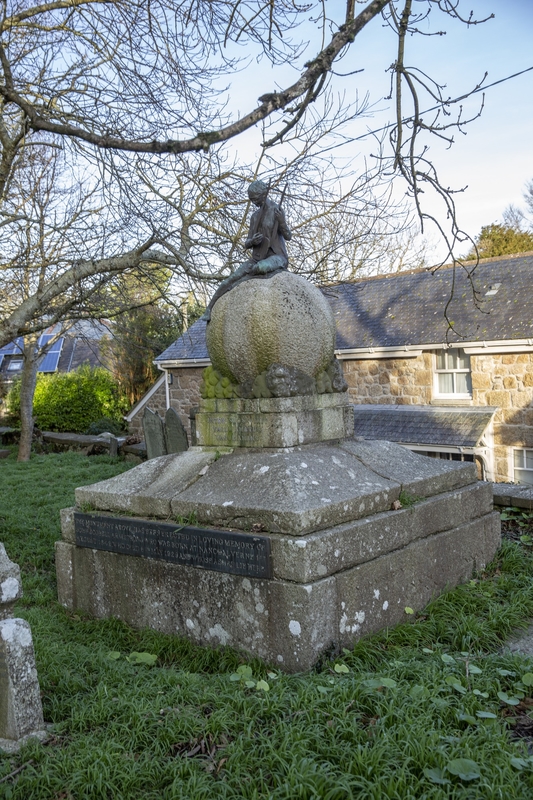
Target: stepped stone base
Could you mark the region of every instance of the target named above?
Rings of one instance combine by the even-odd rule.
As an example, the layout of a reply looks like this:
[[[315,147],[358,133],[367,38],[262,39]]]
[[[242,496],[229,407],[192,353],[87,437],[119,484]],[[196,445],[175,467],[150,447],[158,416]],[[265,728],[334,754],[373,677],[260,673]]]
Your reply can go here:
[[[290,672],[306,670],[330,647],[351,646],[358,637],[405,620],[405,606],[420,610],[441,591],[468,579],[492,559],[500,543],[500,516],[492,511],[492,485],[477,482],[474,465],[425,458],[391,443],[347,440],[337,444],[316,444],[276,450],[237,450],[216,459],[213,451],[192,448],[186,453],[154,459],[112,479],[76,490],[76,502],[95,511],[74,516],[72,508],[62,511],[62,541],[57,543],[56,560],[60,602],[68,608],[82,610],[98,618],[117,617],[135,627],[149,627],[167,633],[184,635],[201,645],[229,645],[246,650]],[[103,547],[79,546],[81,525],[96,531],[120,529],[120,544],[101,534]],[[229,543],[234,539],[242,548],[262,548],[264,572],[258,572],[253,557],[234,556]],[[192,512],[203,529],[184,528],[182,520]],[[139,534],[140,519],[148,530],[146,542]],[[406,506],[396,510],[400,493]]]
[[[227,400],[221,399],[203,400],[195,417],[195,444],[207,446],[281,448],[325,441],[343,439],[353,434],[353,408],[347,393],[340,393],[280,398],[241,399]]]

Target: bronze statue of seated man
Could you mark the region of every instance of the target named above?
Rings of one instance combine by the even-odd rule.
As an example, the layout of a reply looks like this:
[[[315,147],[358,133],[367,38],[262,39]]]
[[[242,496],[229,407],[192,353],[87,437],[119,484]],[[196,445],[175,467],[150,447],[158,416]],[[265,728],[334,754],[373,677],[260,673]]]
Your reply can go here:
[[[248,236],[245,242],[245,248],[252,249],[252,257],[237,268],[229,277],[222,281],[212,298],[202,318],[209,322],[211,315],[211,310],[218,299],[240,283],[251,278],[268,277],[288,267],[288,258],[285,241],[290,241],[292,234],[286,222],[284,213],[280,206],[268,198],[269,187],[262,181],[256,180],[248,187],[248,194],[251,201],[257,206],[257,210],[252,214]]]

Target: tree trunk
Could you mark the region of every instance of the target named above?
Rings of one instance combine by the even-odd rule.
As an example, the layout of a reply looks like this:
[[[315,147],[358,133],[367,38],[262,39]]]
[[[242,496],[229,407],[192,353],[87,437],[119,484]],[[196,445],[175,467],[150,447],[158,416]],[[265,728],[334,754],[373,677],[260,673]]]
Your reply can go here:
[[[22,376],[21,380],[20,403],[21,433],[17,460],[24,462],[29,461],[31,453],[31,448],[33,432],[33,401],[36,384],[37,372],[37,360],[35,351],[37,342],[37,336],[29,336],[24,338],[24,355]]]

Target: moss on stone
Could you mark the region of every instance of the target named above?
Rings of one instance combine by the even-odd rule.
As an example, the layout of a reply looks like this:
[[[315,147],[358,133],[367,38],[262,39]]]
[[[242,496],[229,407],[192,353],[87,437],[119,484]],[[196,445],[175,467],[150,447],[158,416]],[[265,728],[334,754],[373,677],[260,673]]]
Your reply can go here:
[[[228,377],[223,375],[210,364],[202,373],[202,381],[200,384],[200,394],[203,399],[232,399],[238,397],[238,388],[236,384],[231,381]]]

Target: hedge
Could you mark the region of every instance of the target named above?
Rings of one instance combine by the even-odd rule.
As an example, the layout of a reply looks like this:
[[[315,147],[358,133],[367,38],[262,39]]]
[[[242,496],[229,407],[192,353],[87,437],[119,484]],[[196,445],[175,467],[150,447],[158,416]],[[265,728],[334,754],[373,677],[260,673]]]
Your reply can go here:
[[[74,371],[67,373],[38,374],[33,406],[34,419],[37,427],[43,430],[83,433],[92,423],[105,417],[122,422],[122,416],[129,408],[127,399],[120,395],[118,386],[112,375],[104,368],[85,365]],[[7,397],[7,408],[11,416],[16,419],[20,417],[20,381],[16,381]]]

